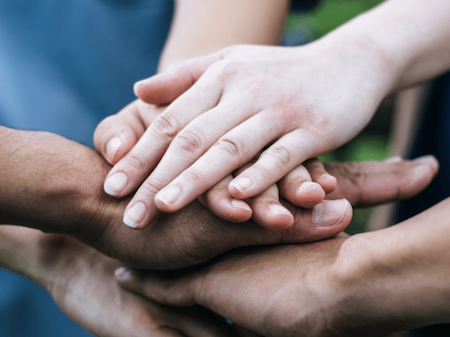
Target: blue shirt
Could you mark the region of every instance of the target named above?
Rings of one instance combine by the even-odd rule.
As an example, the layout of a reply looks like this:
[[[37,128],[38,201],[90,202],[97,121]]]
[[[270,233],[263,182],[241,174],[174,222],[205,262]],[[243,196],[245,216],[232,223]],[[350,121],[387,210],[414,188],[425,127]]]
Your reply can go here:
[[[133,83],[155,73],[160,55],[170,27],[173,11],[173,0],[0,0],[0,125],[23,129],[51,131],[91,146],[93,133],[98,123],[107,116],[116,113],[135,98],[132,89]],[[50,296],[42,289],[21,277],[4,270],[0,270],[0,337],[70,337],[91,336],[65,316],[56,306]]]

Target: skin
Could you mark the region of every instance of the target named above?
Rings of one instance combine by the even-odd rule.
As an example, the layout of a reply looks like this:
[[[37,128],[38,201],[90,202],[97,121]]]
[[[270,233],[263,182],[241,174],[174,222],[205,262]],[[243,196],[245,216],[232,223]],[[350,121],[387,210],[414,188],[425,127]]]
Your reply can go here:
[[[164,113],[159,116],[137,144],[112,170],[109,177],[120,171],[129,177],[130,184],[116,195],[120,197],[128,194],[144,182],[130,202],[129,209],[139,201],[146,207],[147,215],[139,219],[138,228],[145,227],[154,217],[158,209],[168,213],[179,210],[230,173],[246,164],[262,150],[259,160],[228,183],[229,194],[236,199],[245,199],[259,194],[304,161],[334,149],[350,140],[368,123],[382,99],[393,93],[441,74],[450,68],[450,62],[447,56],[450,51],[450,24],[446,14],[450,9],[450,4],[437,0],[425,1],[390,0],[349,22],[318,41],[304,46],[292,48],[244,45],[231,47],[209,55],[188,61],[165,72],[136,84],[135,90],[139,98],[150,104],[170,104]],[[137,153],[143,166],[139,173],[135,171]],[[152,144],[157,149],[150,153],[142,151]]]
[[[425,187],[431,180],[438,168],[436,160],[432,157],[394,163],[334,164],[327,166],[327,171],[337,177],[338,187],[326,200],[312,209],[302,209],[285,202],[285,206],[294,214],[294,225],[286,231],[272,232],[250,221],[237,225],[219,219],[196,201],[179,212],[162,215],[143,231],[136,231],[121,224],[121,215],[128,201],[113,199],[102,192],[102,184],[110,166],[93,150],[53,134],[13,130],[0,127],[0,137],[5,134],[3,146],[0,152],[0,170],[5,173],[0,176],[0,223],[20,224],[54,233],[68,234],[112,257],[119,259],[133,266],[152,269],[173,269],[199,264],[231,249],[243,246],[316,241],[336,235],[349,224],[351,217],[351,204],[356,207],[410,197]],[[381,183],[388,187],[380,189]],[[29,165],[18,165],[28,161]],[[13,170],[12,166],[22,168]]]
[[[116,271],[116,275],[122,285],[128,289],[165,304],[188,306],[199,304],[209,308],[232,321],[265,336],[385,336],[391,332],[450,322],[450,311],[448,305],[450,298],[448,253],[450,198],[416,216],[388,229],[360,234],[350,237],[343,234],[331,239],[315,243],[242,249],[231,252],[204,266],[176,274],[134,271],[123,269]]]
[[[46,234],[29,228],[2,226],[0,230],[0,264],[34,281],[49,292],[59,307],[72,319],[95,336],[108,337],[128,336],[133,337],[155,336],[159,337],[204,336],[224,337],[238,336],[224,322],[203,308],[193,308],[188,311],[161,305],[126,291],[116,283],[113,272],[116,268],[124,265],[116,260],[112,259],[68,236],[56,234]]]
[[[280,196],[297,206],[307,208],[312,208],[323,200],[326,193],[332,192],[336,187],[336,178],[327,173],[323,166],[318,160],[314,159],[300,165],[283,178],[278,185],[274,184],[258,196],[243,201],[231,198],[227,187],[233,176],[228,176],[198,198],[201,203],[219,217],[229,222],[244,222],[252,218],[259,224],[266,228],[277,231],[284,230],[293,225],[294,221],[292,213],[280,203]],[[166,108],[146,104],[139,100],[136,100],[115,115],[110,116],[101,122],[96,129],[94,136],[94,142],[98,150],[109,163],[114,165],[129,152],[143,135],[145,131],[158,116],[163,112]],[[132,228],[138,228],[135,223],[125,219],[125,223]],[[298,183],[292,187],[289,182],[294,180]],[[106,182],[104,189],[111,193]],[[116,141],[120,137],[120,145],[118,148]],[[233,174],[238,174],[238,170]]]
[[[216,51],[224,47],[242,43],[274,45],[279,43],[288,9],[289,1],[249,0],[244,3],[234,0],[224,2],[220,1],[192,0],[188,1],[178,0],[176,4],[175,14],[171,30],[159,63],[159,72],[164,72],[180,62]],[[234,175],[221,176],[217,184],[200,196],[199,200],[218,216],[225,220],[233,222],[243,222],[252,218],[264,227],[273,230],[283,230],[293,225],[293,214],[279,202],[279,195],[298,206],[311,208],[323,200],[324,196],[335,188],[335,179],[329,175],[313,180],[308,169],[299,164],[294,173],[297,177],[301,175],[306,183],[295,193],[290,193],[286,195],[273,184],[252,199],[243,201],[232,197],[229,193],[227,187]],[[97,148],[111,164],[115,165],[138,141],[144,135],[144,131],[149,127],[148,116],[157,110],[159,116],[165,109],[160,106],[147,106],[137,99],[122,111],[117,119],[108,118],[98,126],[94,138]],[[164,154],[154,151],[159,147],[152,144],[153,151],[149,151],[147,146],[141,151],[133,151],[130,155],[133,159],[132,175],[126,175],[119,169],[105,181],[105,192],[116,197],[121,197],[133,191],[151,172],[147,156],[160,157]],[[124,223],[133,228],[144,228],[139,224],[153,221],[159,211],[149,202],[130,205],[124,215]],[[134,115],[122,119],[130,122],[122,124],[120,119],[128,110]],[[161,187],[147,185],[150,195]],[[167,141],[163,133],[156,137],[158,143]],[[146,142],[145,137],[139,142]]]
[[[100,336],[117,336],[122,335],[139,336],[151,334],[157,336],[227,336],[222,323],[203,310],[188,309],[189,315],[124,292],[113,281],[111,272],[122,264],[96,250],[140,268],[167,269],[187,267],[207,261],[229,250],[242,246],[276,244],[287,242],[308,242],[336,235],[347,226],[351,218],[351,209],[344,196],[354,205],[368,205],[411,196],[426,186],[437,171],[438,165],[433,157],[390,163],[331,163],[325,168],[337,177],[337,189],[328,196],[338,201],[326,200],[321,203],[321,214],[327,214],[327,226],[319,226],[316,222],[318,209],[302,209],[286,204],[295,215],[295,224],[291,229],[280,232],[271,232],[252,222],[236,225],[221,220],[197,202],[179,212],[162,216],[151,226],[139,232],[122,225],[120,218],[128,200],[118,200],[105,195],[102,190],[102,182],[110,167],[96,151],[53,134],[14,130],[0,127],[0,136],[3,145],[0,152],[0,169],[3,173],[0,177],[0,223],[12,223],[36,228],[47,232],[67,234],[47,234],[27,228],[0,226],[0,264],[33,280],[48,290],[62,309],[84,328]],[[243,327],[234,329],[244,336],[254,336]],[[326,207],[336,202],[344,208],[332,207],[325,212]],[[98,250],[93,249],[73,238],[84,242]],[[292,187],[300,182],[292,181]],[[387,188],[379,189],[383,183]]]

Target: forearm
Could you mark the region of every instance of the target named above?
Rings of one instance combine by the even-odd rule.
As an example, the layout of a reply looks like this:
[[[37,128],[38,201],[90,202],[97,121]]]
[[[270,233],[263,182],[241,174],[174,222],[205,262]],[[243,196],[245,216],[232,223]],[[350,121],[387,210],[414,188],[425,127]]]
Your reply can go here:
[[[288,9],[289,1],[285,0],[278,1],[266,0],[248,0],[244,2],[237,0],[177,0],[175,14],[170,34],[160,60],[159,71],[163,71],[174,64],[191,58],[201,56],[235,44],[277,44],[280,40],[284,26],[284,22]]]
[[[449,227],[450,199],[447,199],[434,207],[402,223],[384,230],[357,235],[346,241],[342,246],[336,265],[344,285],[344,304],[340,308],[344,308],[337,317],[337,321],[349,325],[348,330],[358,332],[372,327],[375,332],[382,328],[386,332],[417,327],[450,321],[450,285],[448,281],[450,275],[448,242],[450,241]],[[348,318],[359,317],[358,321]]]
[[[107,170],[105,162],[100,158],[96,152],[86,147],[53,134],[42,132],[21,131],[0,127],[0,135],[2,146],[0,153],[0,169],[2,173],[0,177],[0,224],[17,224],[36,228],[46,231],[64,233],[75,233],[79,231],[84,221],[90,218],[98,200],[98,196],[102,191],[102,182]]]
[[[317,42],[325,45],[334,47],[337,52],[345,55],[349,58],[355,58],[355,64],[363,63],[368,75],[377,77],[377,82],[387,95],[418,83],[422,83],[443,73],[450,68],[450,21],[447,16],[450,11],[450,2],[437,0],[426,1],[390,0],[363,14],[332,32]]]

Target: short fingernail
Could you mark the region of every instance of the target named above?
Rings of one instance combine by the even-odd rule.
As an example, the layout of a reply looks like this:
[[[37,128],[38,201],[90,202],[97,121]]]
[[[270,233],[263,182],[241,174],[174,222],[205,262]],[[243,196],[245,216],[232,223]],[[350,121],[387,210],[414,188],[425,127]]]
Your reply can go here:
[[[310,191],[314,189],[320,188],[321,190],[321,186],[319,184],[312,182],[306,181],[301,184],[299,190],[302,191]]]
[[[413,169],[415,171],[419,173],[422,173],[430,170],[430,166],[435,160],[433,156],[432,155],[429,155],[425,156],[419,157],[413,160],[413,162],[415,165]]]
[[[142,85],[145,80],[142,80],[137,82],[133,85],[133,89],[135,96],[138,96],[138,90],[141,85]]]
[[[276,215],[284,214],[289,215],[291,214],[288,210],[279,204],[273,203],[269,205],[269,207],[271,214]]]
[[[179,186],[175,185],[167,188],[159,192],[156,196],[157,200],[158,199],[166,205],[171,206],[178,200],[181,195],[181,190]]]
[[[144,203],[142,202],[136,202],[130,209],[125,212],[123,222],[128,226],[132,228],[137,228],[143,220],[145,216],[146,212],[146,207]]]
[[[400,162],[402,161],[402,157],[398,156],[397,154],[396,156],[392,156],[383,160],[384,163],[389,163],[387,164]]]
[[[132,277],[132,273],[130,269],[123,267],[119,268],[117,268],[114,273],[117,280],[122,281],[126,281],[131,279]]]
[[[235,208],[248,210],[252,211],[251,210],[248,204],[241,200],[233,199],[231,199],[231,205]]]
[[[230,186],[233,186],[242,193],[243,192],[244,192],[248,189],[253,185],[253,182],[251,178],[245,177],[241,177],[243,178],[238,178],[234,180],[234,181],[230,183]]]
[[[107,159],[110,164],[112,164],[115,154],[118,149],[123,143],[124,141],[122,137],[120,136],[116,136],[109,141],[107,145],[106,150]]]
[[[124,172],[120,172],[113,174],[111,177],[107,178],[104,185],[104,189],[106,193],[112,196],[115,196],[122,192],[122,190],[126,187],[128,180],[127,176]]]
[[[340,223],[344,216],[346,212],[347,208],[347,202],[344,198],[340,200],[328,201],[324,201],[318,204],[314,208],[314,218],[315,222],[318,226],[325,227],[329,227],[334,225]]]
[[[418,165],[422,165],[424,164],[428,165],[435,161],[434,156],[430,155],[426,155],[414,159],[412,162]]]
[[[336,180],[336,177],[333,176],[328,173],[324,173],[320,176],[322,180],[323,179],[331,179]]]

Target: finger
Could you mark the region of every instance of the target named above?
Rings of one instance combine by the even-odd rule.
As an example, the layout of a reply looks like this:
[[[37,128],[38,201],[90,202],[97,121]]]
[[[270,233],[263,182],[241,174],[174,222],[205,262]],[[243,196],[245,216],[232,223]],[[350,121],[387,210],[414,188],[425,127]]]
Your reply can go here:
[[[115,115],[110,116],[103,120],[97,127],[94,134],[94,143],[96,148],[109,163],[113,165],[136,144],[137,140],[141,137],[145,130],[145,126],[140,117],[136,102],[133,102],[124,108],[122,111]]]
[[[260,193],[266,189],[272,184],[278,181],[297,166],[314,154],[314,150],[309,145],[310,138],[301,130],[296,130],[285,135],[278,140],[266,150],[262,153],[257,162],[238,176],[230,183],[229,188],[230,194],[237,199],[243,199],[251,197]]]
[[[220,94],[221,89],[220,85],[212,85],[204,86],[204,81],[198,81],[192,89],[169,106],[164,112],[160,114],[144,133],[137,143],[124,158],[117,163],[108,175],[105,184],[105,192],[116,197],[122,197],[134,191],[144,180],[159,161],[166,151],[169,145],[178,132],[182,129],[193,119],[200,114],[210,109],[217,104]],[[200,101],[198,97],[204,97]]]
[[[158,200],[162,205],[161,210],[171,212],[165,206],[169,200],[181,192],[177,185],[162,199],[155,199],[155,195],[173,179],[193,162],[197,158],[190,153],[192,144],[199,145],[199,135],[209,132],[215,128],[205,128],[203,132],[200,128],[195,132],[189,131],[195,140],[184,138],[186,145],[179,145],[175,140],[160,162],[158,166],[139,188],[127,207],[124,217],[124,223],[133,228],[141,229],[146,227],[158,215]],[[120,197],[129,193],[139,185],[154,165],[150,163],[159,157],[157,148],[146,153],[140,149],[150,142],[146,137],[148,130],[138,143],[123,160],[118,163],[110,172],[105,183],[105,190],[108,194]],[[236,200],[231,204],[232,198],[220,199],[228,205],[227,209],[220,209],[213,204],[210,205],[213,211],[220,216],[231,221],[244,221],[249,214],[249,209],[245,210],[246,206]],[[223,173],[216,169],[209,177],[210,183],[206,185],[195,182],[194,189],[187,197],[193,197],[186,204],[190,202],[210,188],[234,169],[230,169],[229,172]],[[178,146],[179,150],[177,155],[170,155],[170,150]],[[133,159],[130,163],[126,162],[129,158]],[[212,196],[217,195],[213,189]],[[128,165],[134,161],[136,164]],[[180,209],[186,205],[180,205]],[[235,209],[232,213],[227,212]],[[238,206],[241,210],[236,209]]]
[[[279,202],[279,193],[277,185],[274,184],[258,196],[249,199],[248,202],[253,212],[253,220],[257,222],[260,225],[272,231],[282,231],[292,226],[294,221],[293,214]]]
[[[336,178],[329,174],[325,169],[324,164],[320,160],[316,158],[312,158],[303,163],[303,164],[308,171],[311,176],[311,180],[319,184],[327,194],[330,193],[336,189],[337,182]]]
[[[300,243],[317,241],[332,237],[340,233],[349,225],[352,218],[352,208],[349,202],[345,199],[339,199],[335,200],[324,200],[313,208],[306,209],[296,207],[286,202],[284,204],[294,216],[294,225],[281,233],[282,242],[289,243]]]
[[[135,94],[143,101],[147,103],[158,105],[168,104],[172,102],[193,86],[193,85],[212,64],[223,59],[228,52],[228,49],[224,49],[215,53],[205,56],[186,61],[167,70],[162,73],[135,83],[134,88]]]
[[[234,222],[243,222],[249,220],[252,216],[252,210],[248,204],[244,201],[232,198],[228,191],[228,185],[233,177],[229,175],[198,198],[201,203],[219,217],[227,221]]]
[[[260,112],[237,126],[222,137],[212,146],[196,161],[156,195],[155,199],[155,203],[158,208],[165,212],[173,212],[179,210],[226,176],[249,161],[268,143],[279,136],[282,131],[281,121],[267,123],[271,115],[269,112]],[[273,182],[257,193],[260,194],[274,183]]]
[[[412,161],[374,162],[325,163],[325,167],[328,172],[337,178],[337,187],[335,191],[325,197],[326,199],[347,198],[354,207],[366,207],[388,202],[405,199],[417,194],[425,188],[431,181],[438,171],[439,165],[436,159],[432,156],[425,156]]]
[[[292,226],[293,222],[293,217],[290,211],[285,208],[279,201],[279,193],[277,185],[273,183],[266,191],[255,197],[246,200],[251,207],[253,214],[253,220],[260,225],[272,231],[282,231]],[[233,174],[237,175],[253,164],[257,159],[252,159],[249,163],[238,169]],[[227,181],[226,191],[227,195],[231,198],[228,191],[228,184],[231,179]]]
[[[280,180],[278,184],[280,191],[280,195],[287,200],[297,206],[306,208],[310,208],[321,202],[325,198],[325,193],[322,187],[318,184],[312,181],[310,174],[304,165],[299,165]]]
[[[185,274],[186,275],[172,275],[166,272],[144,272],[139,270],[122,267],[115,270],[115,276],[120,285],[126,289],[154,300],[162,304],[177,306],[193,306],[197,304],[195,296],[196,288],[196,283],[202,278],[202,272]]]

